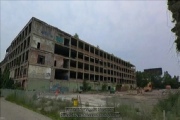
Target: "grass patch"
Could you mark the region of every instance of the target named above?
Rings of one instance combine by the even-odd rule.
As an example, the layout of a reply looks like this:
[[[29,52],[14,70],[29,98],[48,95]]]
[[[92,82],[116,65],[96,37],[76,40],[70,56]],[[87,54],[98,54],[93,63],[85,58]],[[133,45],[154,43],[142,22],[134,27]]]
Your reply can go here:
[[[180,92],[178,92],[174,94],[170,93],[165,99],[161,99],[154,107],[152,110],[145,104],[143,104],[139,106],[138,107],[133,104],[131,104],[123,103],[119,98],[115,96],[111,98],[106,99],[106,107],[115,107],[115,111],[120,113],[122,120],[162,120],[163,118],[163,111],[165,111],[165,114],[166,120],[180,120]],[[29,96],[25,94],[27,93],[20,94],[17,92],[15,92],[6,97],[6,100],[10,101],[17,104],[34,111],[44,115],[53,119],[54,120],[111,120],[111,118],[60,118],[60,113],[58,112],[62,111],[62,113],[65,109],[65,107],[72,107],[72,101],[65,100],[59,99],[39,98],[39,99],[34,95],[31,97],[27,97]]]
[[[162,118],[163,114],[163,109],[165,112],[165,113],[167,120],[180,120],[180,91],[177,92],[173,94],[174,93],[170,93],[165,99],[160,100],[154,108],[152,114],[153,112],[153,117],[154,115],[156,119],[162,119],[163,117]]]
[[[63,110],[69,105],[71,105],[69,101],[63,101],[63,102],[59,100],[56,101],[55,99],[53,102],[53,100],[45,98],[43,98],[38,101],[38,100],[34,98],[36,97],[30,98],[28,98],[25,94],[20,96],[20,94],[19,96],[16,92],[14,93],[9,95],[5,98],[6,100],[17,104],[22,106],[26,108],[34,111],[44,115],[51,118],[51,119],[56,120],[62,120],[64,119],[60,118],[59,109],[61,108]],[[46,111],[47,105],[47,101],[48,101],[52,100],[51,101],[49,105],[55,106],[53,107],[52,108],[52,109],[48,111],[47,109]],[[39,111],[38,108],[41,108]],[[36,102],[38,102],[38,103],[39,104],[35,103]],[[57,107],[56,108],[56,109],[53,108]]]

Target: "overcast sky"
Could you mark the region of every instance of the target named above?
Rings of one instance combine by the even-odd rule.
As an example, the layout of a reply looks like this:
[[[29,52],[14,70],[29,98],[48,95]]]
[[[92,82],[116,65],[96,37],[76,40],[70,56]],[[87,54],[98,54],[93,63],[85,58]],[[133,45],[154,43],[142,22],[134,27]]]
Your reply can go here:
[[[100,48],[121,58],[125,60],[130,62],[135,65],[137,70],[142,71],[148,68],[153,68],[162,67],[163,71],[168,71],[172,76],[176,75],[180,75],[180,58],[176,51],[175,44],[173,44],[175,37],[175,35],[170,31],[173,26],[171,22],[171,13],[167,9],[167,4],[166,0],[158,1],[145,1],[141,0],[131,1],[124,1],[121,0],[117,1],[85,1],[87,2],[79,1],[52,1],[54,2],[46,1],[20,1],[16,2],[10,1],[1,1],[1,32],[0,30],[1,36],[1,50],[0,62],[4,58],[6,49],[10,44],[11,42],[30,19],[34,16],[51,25],[55,26],[64,31],[73,35],[77,33],[81,39],[95,46],[99,46]]]

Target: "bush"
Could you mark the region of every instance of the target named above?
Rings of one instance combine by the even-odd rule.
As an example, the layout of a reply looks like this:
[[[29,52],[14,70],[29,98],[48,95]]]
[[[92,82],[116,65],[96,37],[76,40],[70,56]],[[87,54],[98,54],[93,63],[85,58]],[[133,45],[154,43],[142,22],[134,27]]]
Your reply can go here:
[[[179,116],[180,118],[180,111],[179,113],[180,107],[180,92],[178,92],[174,94],[170,93],[166,99],[164,99],[160,100],[154,108],[152,114],[153,112],[153,116],[157,117],[155,118],[159,118],[159,117],[160,116],[163,116],[163,110],[165,111],[167,119],[169,120],[174,119],[174,120],[178,118]],[[161,118],[163,117],[161,117],[160,118]]]
[[[90,91],[91,89],[91,85],[90,87],[86,80],[83,80],[83,84],[82,89],[84,91]]]
[[[103,84],[102,87],[102,91],[107,91],[107,84]]]
[[[121,84],[117,84],[116,86],[116,90],[118,91],[122,91],[121,90],[122,85]]]

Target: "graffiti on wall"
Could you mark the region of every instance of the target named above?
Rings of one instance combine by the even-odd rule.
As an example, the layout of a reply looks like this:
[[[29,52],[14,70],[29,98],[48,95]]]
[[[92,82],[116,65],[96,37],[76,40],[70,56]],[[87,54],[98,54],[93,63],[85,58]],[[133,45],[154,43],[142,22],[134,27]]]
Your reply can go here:
[[[56,36],[56,41],[59,43],[63,44],[64,43],[64,39],[62,37],[58,36]]]
[[[52,38],[54,37],[52,35],[51,32],[46,31],[42,30],[41,33],[42,35]]]
[[[64,86],[59,86],[61,85],[57,83],[57,84],[52,85],[50,89],[52,91],[54,91],[59,90],[61,94],[62,93],[69,92],[69,88]]]

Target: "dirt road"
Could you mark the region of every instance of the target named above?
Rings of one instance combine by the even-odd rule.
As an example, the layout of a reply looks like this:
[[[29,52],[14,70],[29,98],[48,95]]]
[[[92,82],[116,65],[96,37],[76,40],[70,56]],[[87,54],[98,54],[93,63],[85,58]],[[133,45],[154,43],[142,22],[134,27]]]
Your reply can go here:
[[[0,98],[1,103],[0,104],[0,120],[51,120],[51,119],[47,117],[32,111],[20,106],[13,103],[7,101],[3,98]]]

